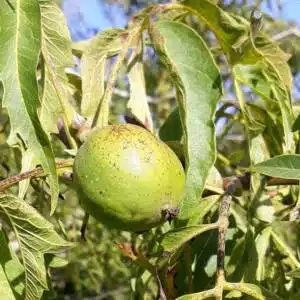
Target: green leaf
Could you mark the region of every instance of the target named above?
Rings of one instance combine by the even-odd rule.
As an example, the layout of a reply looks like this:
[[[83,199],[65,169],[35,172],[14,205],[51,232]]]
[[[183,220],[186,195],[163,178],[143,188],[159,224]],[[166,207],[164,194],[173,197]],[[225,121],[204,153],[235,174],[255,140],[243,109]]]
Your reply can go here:
[[[270,226],[264,229],[261,233],[259,233],[255,240],[256,247],[258,255],[258,265],[256,271],[256,279],[259,281],[263,281],[265,278],[265,261],[267,253],[268,248],[270,244],[271,228]]]
[[[182,198],[182,202],[179,220],[188,220],[194,211],[194,207],[200,202],[206,179],[211,168],[215,162],[216,156],[215,136],[214,119],[217,102],[222,93],[221,79],[220,74],[211,54],[199,35],[193,30],[185,25],[179,23],[168,21],[155,23],[152,28],[152,38],[163,62],[171,73],[172,78],[177,89],[177,97],[180,113],[180,117],[183,122],[184,142],[184,149],[186,165],[186,185],[184,194]]]
[[[228,13],[210,1],[206,0],[201,1],[195,0],[187,0],[182,3],[186,5],[186,9],[194,14],[208,26],[215,34],[219,41],[221,46],[229,57],[229,61],[234,67],[233,71],[238,80],[247,85],[266,100],[273,102],[272,109],[279,109],[281,113],[281,118],[284,130],[285,138],[285,146],[288,151],[292,150],[294,146],[293,141],[293,136],[290,130],[293,120],[290,91],[292,80],[291,72],[287,62],[289,56],[280,49],[278,45],[274,43],[261,33],[258,32],[258,26],[255,30],[255,24],[248,21],[242,17]],[[248,72],[255,70],[255,76]],[[250,82],[249,76],[255,79]],[[239,68],[244,70],[235,70]]]
[[[213,195],[205,197],[204,197],[195,209],[193,214],[190,219],[191,224],[195,224],[199,223],[200,219],[201,221],[205,215],[212,211],[212,208],[216,208],[217,204],[218,203],[220,199],[220,195]]]
[[[181,141],[183,133],[182,125],[181,123],[179,109],[177,106],[171,113],[161,127],[159,131],[159,137],[164,141]]]
[[[192,294],[190,294],[184,295],[180,297],[176,298],[176,300],[198,300],[207,299],[211,299],[211,297],[215,296],[215,291],[212,289],[201,292]]]
[[[245,283],[233,283],[225,282],[224,287],[225,290],[237,290],[243,293],[244,294],[248,295],[255,299],[262,300],[280,300],[280,298],[269,291],[263,288],[253,284]]]
[[[69,136],[69,140],[72,140],[68,131],[75,114],[73,106],[69,103],[68,80],[65,69],[74,65],[71,48],[72,43],[63,13],[57,4],[51,0],[38,0],[41,14],[41,29],[42,31],[41,48],[43,60],[43,89],[41,113],[41,119],[44,127],[47,133],[58,133],[57,124],[59,118],[62,118]]]
[[[179,248],[185,243],[191,239],[204,232],[210,230],[218,228],[218,224],[216,223],[212,223],[214,224],[207,224],[191,226],[187,227],[179,228],[172,230],[165,234],[162,238],[161,244],[166,252],[173,252]]]
[[[218,39],[223,50],[229,55],[231,62],[241,60],[258,55],[251,43],[251,39],[250,34],[251,30],[249,22],[242,17],[228,13],[223,10],[219,7],[208,0],[187,0],[182,3],[190,8],[189,10],[196,15],[212,30]],[[247,53],[242,53],[247,51]]]
[[[83,49],[83,53],[81,63],[82,91],[81,112],[91,123],[96,113],[97,108],[104,94],[104,82],[105,64],[108,57],[112,55],[116,55],[120,50],[122,46],[122,42],[121,38],[122,34],[126,34],[126,32],[120,29],[110,29],[100,33],[87,43]]]
[[[300,114],[298,114],[298,115],[292,126],[292,131],[299,131],[300,129]]]
[[[291,127],[293,122],[293,116],[290,91],[284,83],[282,78],[280,76],[280,70],[277,70],[266,58],[264,61],[260,61],[252,65],[244,65],[238,64],[234,66],[233,73],[236,80],[246,85],[250,88],[266,102],[269,113],[279,120],[284,130],[285,146],[286,150],[291,150],[293,147],[293,135],[291,131]]]
[[[130,98],[127,104],[127,108],[130,114],[132,115],[148,129],[152,132],[153,130],[153,123],[151,113],[149,107],[148,102],[145,85],[144,70],[143,63],[140,58],[139,60],[133,65],[128,74],[128,77],[130,85]]]
[[[15,300],[15,298],[9,283],[7,279],[2,265],[0,265],[0,299],[11,300]]]
[[[296,269],[286,273],[287,276],[296,278],[300,278],[300,268],[299,268],[297,269]]]
[[[0,195],[0,217],[10,226],[14,233],[19,244],[20,249],[20,253],[24,267],[25,273],[25,300],[35,300],[40,298],[44,290],[48,289],[46,277],[46,271],[44,263],[44,253],[56,253],[71,246],[71,244],[63,240],[55,231],[53,225],[43,218],[34,208],[23,201],[11,195]]]
[[[14,293],[16,299],[23,299],[24,287],[24,269],[17,256],[10,248],[8,244],[8,240],[4,232],[0,230],[0,263],[5,272],[7,278]]]
[[[277,221],[272,223],[272,228],[271,235],[272,239],[280,252],[287,256],[290,262],[293,267],[300,268],[300,263],[296,255],[296,250],[299,246],[299,226],[296,222],[282,221]]]
[[[41,33],[39,7],[37,1],[33,0],[18,0],[14,11],[6,1],[1,1],[0,6],[0,17],[1,21],[0,28],[0,71],[0,81],[2,81],[4,87],[3,106],[7,108],[10,119],[11,129],[10,136],[8,141],[10,145],[20,144],[35,156],[38,164],[41,164],[46,173],[49,174],[49,180],[51,191],[51,213],[55,210],[58,194],[58,183],[54,158],[51,146],[46,133],[43,130],[37,112],[39,104],[38,89],[36,77],[36,68],[38,61],[40,50],[40,37]]]
[[[287,179],[295,179],[300,180],[300,155],[279,155],[281,156],[276,156],[268,160],[266,160],[251,167],[250,170],[253,172],[257,172],[266,175],[274,177],[282,178]]]

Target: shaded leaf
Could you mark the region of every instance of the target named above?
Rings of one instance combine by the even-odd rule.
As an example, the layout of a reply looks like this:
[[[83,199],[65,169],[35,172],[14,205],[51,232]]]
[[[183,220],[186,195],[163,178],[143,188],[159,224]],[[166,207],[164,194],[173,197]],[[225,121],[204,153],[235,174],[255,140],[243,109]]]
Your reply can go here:
[[[14,232],[20,248],[20,253],[24,267],[25,273],[25,300],[35,300],[40,298],[44,290],[48,289],[46,277],[46,271],[44,263],[44,253],[55,253],[71,246],[71,244],[63,240],[55,231],[53,225],[43,218],[34,208],[23,201],[11,195],[0,195],[0,214],[2,219],[11,227]]]
[[[271,235],[272,239],[280,252],[287,256],[292,266],[297,267],[295,268],[300,268],[300,263],[296,255],[296,250],[299,245],[299,226],[296,222],[282,221],[276,221],[272,223],[272,228]]]
[[[183,120],[184,142],[184,149],[186,165],[186,183],[184,195],[183,194],[179,220],[187,220],[193,213],[194,207],[199,203],[204,187],[207,176],[216,159],[215,138],[214,118],[217,102],[222,92],[220,74],[211,54],[199,35],[195,31],[184,25],[179,23],[178,22],[159,22],[153,25],[151,33],[156,48],[160,55],[161,59],[171,73],[175,85],[177,89],[177,97],[181,120]]]
[[[250,170],[253,172],[257,172],[269,176],[282,178],[289,179],[300,179],[300,155],[279,155],[281,156],[276,156],[268,160],[266,160],[251,167]]]
[[[62,118],[65,124],[69,136],[69,140],[72,140],[68,131],[75,113],[73,106],[69,103],[68,80],[65,69],[74,65],[71,49],[71,40],[63,13],[57,4],[51,0],[38,0],[41,14],[41,29],[42,31],[41,48],[43,60],[43,89],[41,113],[40,114],[43,126],[47,133],[58,133],[57,123],[59,118]]]
[[[159,133],[159,137],[164,141],[181,141],[183,132],[180,116],[179,109],[177,106],[171,113],[163,124],[160,128]]]
[[[39,7],[37,1],[33,0],[21,0],[17,2],[16,10],[14,12],[5,0],[0,2],[0,16],[1,20],[0,29],[1,33],[0,38],[0,81],[2,81],[4,87],[3,106],[7,108],[10,118],[11,130],[9,140],[9,144],[20,144],[25,146],[27,152],[32,152],[36,159],[38,164],[41,164],[46,173],[49,174],[49,180],[51,191],[51,213],[55,210],[58,194],[58,183],[53,153],[47,135],[43,130],[37,112],[37,108],[39,104],[38,88],[36,78],[36,68],[38,61],[40,50],[40,36],[41,32]]]
[[[214,223],[212,224],[208,224],[198,225],[180,228],[172,230],[165,234],[162,238],[161,244],[166,252],[173,252],[179,248],[186,242],[198,235],[206,231],[218,228],[218,224]]]
[[[130,87],[130,98],[127,104],[127,108],[131,114],[149,130],[152,132],[153,130],[153,123],[151,113],[149,107],[148,102],[145,85],[144,71],[143,62],[139,59],[132,67],[129,72],[128,76]]]

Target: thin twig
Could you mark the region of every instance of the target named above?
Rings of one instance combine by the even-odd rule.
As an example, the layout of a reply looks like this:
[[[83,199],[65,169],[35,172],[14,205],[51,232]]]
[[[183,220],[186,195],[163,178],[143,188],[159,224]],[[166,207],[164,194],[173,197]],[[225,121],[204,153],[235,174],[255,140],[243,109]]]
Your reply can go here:
[[[0,192],[4,191],[4,190],[9,188],[13,185],[23,180],[30,178],[43,177],[47,175],[42,168],[43,167],[38,167],[23,173],[21,173],[17,175],[12,176],[0,181]],[[73,162],[72,158],[67,160],[62,160],[56,161],[56,169],[60,169],[73,166]]]
[[[228,227],[229,223],[228,219],[230,214],[230,203],[233,195],[237,189],[241,187],[244,178],[240,177],[236,177],[236,178],[232,180],[226,187],[226,191],[221,201],[219,212],[219,217],[218,224],[219,222],[218,236],[217,259],[217,272],[216,276],[215,297],[216,300],[222,300],[223,296],[223,288],[225,280],[225,270],[224,272],[225,264],[225,254],[226,234]],[[248,174],[244,174],[248,181]]]

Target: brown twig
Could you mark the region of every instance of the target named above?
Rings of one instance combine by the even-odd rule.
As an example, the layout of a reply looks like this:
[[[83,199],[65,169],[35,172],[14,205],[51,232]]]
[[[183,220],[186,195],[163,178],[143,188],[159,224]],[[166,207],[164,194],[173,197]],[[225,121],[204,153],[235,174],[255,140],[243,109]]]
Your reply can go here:
[[[4,190],[9,188],[13,185],[23,180],[30,178],[43,177],[47,175],[42,168],[43,167],[37,167],[32,170],[12,176],[0,181],[0,192],[4,191]],[[56,161],[56,169],[60,169],[73,166],[73,160],[69,159],[67,160],[62,160]]]
[[[249,174],[246,174],[243,176],[232,179],[231,180],[226,187],[226,191],[222,198],[219,210],[219,217],[218,224],[219,222],[218,235],[217,260],[217,272],[216,276],[215,297],[216,300],[222,300],[223,296],[223,289],[225,281],[225,273],[224,269],[225,265],[225,252],[226,234],[228,227],[229,223],[228,219],[230,214],[230,203],[233,195],[236,191],[238,189],[246,183],[250,178]]]

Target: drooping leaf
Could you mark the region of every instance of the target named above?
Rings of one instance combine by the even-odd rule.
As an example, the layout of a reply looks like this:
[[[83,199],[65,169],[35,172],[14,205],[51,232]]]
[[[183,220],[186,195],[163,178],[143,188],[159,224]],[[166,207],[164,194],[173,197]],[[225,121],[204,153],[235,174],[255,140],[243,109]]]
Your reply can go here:
[[[67,133],[68,133],[70,142],[72,141],[69,133],[69,129],[75,113],[73,106],[69,103],[68,80],[65,71],[65,69],[74,65],[71,49],[71,39],[65,20],[63,13],[57,4],[51,0],[38,0],[41,14],[41,31],[42,29],[41,49],[43,60],[43,89],[41,115],[40,113],[43,126],[47,133],[58,133],[57,123],[59,118],[63,119]],[[73,142],[71,145],[75,145]]]
[[[110,29],[100,33],[87,43],[83,49],[83,53],[81,63],[82,90],[81,113],[91,121],[94,117],[98,106],[102,98],[104,91],[105,62],[109,55],[114,55],[118,53],[122,46],[122,34],[126,33],[120,29]]]
[[[71,246],[71,244],[62,239],[55,231],[52,224],[43,218],[34,208],[23,201],[11,195],[0,195],[0,216],[11,228],[14,232],[20,248],[20,253],[24,267],[25,275],[25,300],[35,300],[40,298],[44,290],[48,289],[46,277],[46,271],[44,263],[44,253],[56,253]]]
[[[0,29],[1,32],[0,37],[0,81],[2,81],[4,87],[3,106],[7,108],[10,118],[11,130],[8,142],[12,145],[18,143],[24,145],[27,151],[32,152],[38,162],[49,175],[49,180],[51,191],[51,213],[55,210],[58,194],[58,183],[53,152],[47,135],[42,128],[37,112],[37,108],[39,105],[38,89],[36,77],[36,68],[38,61],[40,50],[40,40],[41,32],[39,7],[37,1],[33,0],[20,0],[16,2],[15,10],[9,5],[7,1],[1,1],[0,6],[0,16],[1,20]]]
[[[294,155],[282,155],[276,156],[268,160],[263,161],[251,167],[251,171],[260,173],[265,175],[282,178],[289,179],[295,179],[300,180],[300,155]]]
[[[148,129],[152,132],[153,130],[153,123],[151,113],[149,108],[145,85],[144,70],[143,64],[141,60],[138,60],[131,69],[128,74],[128,76],[130,87],[130,98],[127,104],[127,107],[130,113],[131,114]]]
[[[184,25],[179,23],[165,21],[154,24],[151,32],[153,40],[162,60],[171,73],[175,85],[177,89],[177,97],[184,134],[184,149],[186,165],[186,185],[185,192],[182,198],[182,204],[179,219],[186,220],[193,214],[194,207],[199,203],[208,173],[215,161],[216,156],[214,118],[216,106],[218,100],[222,92],[220,74],[211,54],[199,35],[195,31]]]
[[[187,227],[180,228],[173,230],[170,231],[163,236],[161,243],[165,251],[169,252],[173,252],[177,249],[179,248],[186,242],[198,235],[206,231],[218,228],[218,224],[214,223],[212,224],[208,224],[198,225]]]

